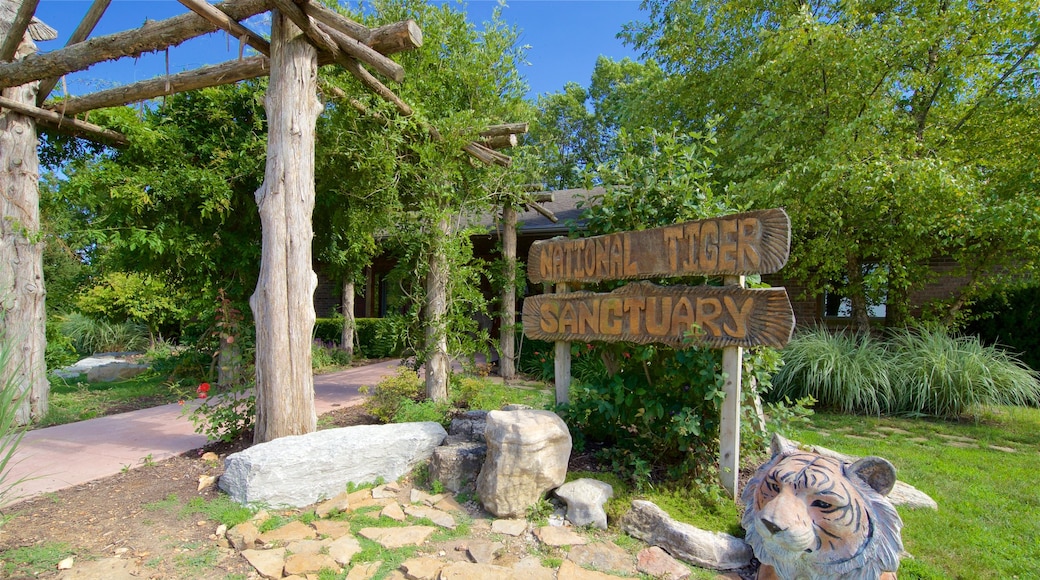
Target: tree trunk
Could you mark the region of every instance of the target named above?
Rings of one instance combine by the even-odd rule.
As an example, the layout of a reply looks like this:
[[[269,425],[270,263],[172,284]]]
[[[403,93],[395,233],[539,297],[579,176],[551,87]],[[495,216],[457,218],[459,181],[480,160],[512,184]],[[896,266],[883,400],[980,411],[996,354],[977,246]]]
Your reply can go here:
[[[502,236],[503,250],[503,280],[500,334],[500,374],[503,379],[512,379],[516,377],[515,362],[516,301],[516,287],[517,217],[516,209],[508,203],[503,208],[503,232]]]
[[[43,270],[43,244],[40,238],[37,137],[34,119],[7,109],[0,111],[0,325],[0,337],[10,348],[7,368],[0,368],[0,388],[17,388],[21,393],[14,420],[20,425],[44,417],[48,408],[49,383],[46,376],[45,350],[46,346],[45,329],[46,321]],[[1,91],[2,95],[19,103],[34,105],[38,83],[33,82]],[[36,47],[26,34],[15,54],[16,60],[34,52]],[[3,20],[0,24],[0,38],[6,37],[12,22]]]
[[[272,14],[272,69],[265,104],[268,121],[267,159],[264,182],[256,193],[262,227],[262,258],[257,288],[250,301],[256,323],[256,358],[257,414],[254,442],[260,443],[284,436],[313,432],[316,427],[311,359],[311,342],[315,316],[312,297],[318,281],[312,269],[312,215],[314,204],[314,129],[321,105],[316,96],[317,53],[293,24],[275,10]]]
[[[846,287],[846,295],[850,299],[853,330],[857,332],[870,332],[869,316],[861,262],[857,257],[849,256],[847,264],[848,283]]]
[[[436,401],[446,400],[449,368],[449,359],[447,349],[447,341],[446,316],[447,312],[448,260],[444,247],[446,240],[450,233],[450,226],[447,218],[441,216],[436,225],[435,239],[429,259],[429,269],[426,282],[426,296],[425,347],[428,353],[425,368],[427,397]]]
[[[354,315],[355,293],[355,285],[352,278],[347,277],[344,281],[342,291],[341,308],[344,319],[340,346],[352,359],[354,355],[355,329],[356,324]]]
[[[890,284],[887,290],[886,310],[885,312],[886,316],[885,321],[886,328],[897,330],[905,327],[909,316],[909,293],[907,288],[903,286],[897,287]]]

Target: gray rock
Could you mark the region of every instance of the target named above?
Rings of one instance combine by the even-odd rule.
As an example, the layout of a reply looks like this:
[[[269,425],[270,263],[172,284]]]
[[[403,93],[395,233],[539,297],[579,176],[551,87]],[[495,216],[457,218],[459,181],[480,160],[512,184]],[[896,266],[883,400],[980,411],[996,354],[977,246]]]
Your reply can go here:
[[[910,509],[927,509],[938,510],[938,506],[936,501],[925,493],[906,483],[901,481],[896,481],[895,485],[892,490],[886,497],[892,505],[904,507]]]
[[[614,496],[612,486],[604,482],[588,478],[582,478],[564,484],[555,490],[555,494],[567,503],[567,518],[573,525],[578,526],[590,525],[603,530],[607,529],[607,517],[603,506]]]
[[[88,382],[111,382],[129,379],[141,374],[149,370],[149,366],[147,365],[122,362],[114,362],[93,367],[86,371]]]
[[[752,556],[752,550],[743,540],[724,533],[706,531],[687,524],[675,521],[665,512],[651,502],[642,500],[633,500],[632,509],[622,517],[621,526],[625,532],[652,545],[660,547],[679,559],[698,566],[718,570],[732,570],[741,568],[749,564]]]
[[[564,483],[572,442],[568,429],[560,417],[550,411],[528,410],[494,411],[488,413],[485,435],[488,447],[486,459],[477,480],[477,493],[485,509],[499,517],[511,517],[525,514],[528,507],[537,503],[546,492]]]
[[[234,500],[240,503],[260,503],[272,506],[302,507],[337,495],[350,483],[356,484],[373,482],[380,478],[392,481],[409,472],[417,464],[430,458],[434,450],[447,436],[441,424],[432,422],[382,425],[367,425],[319,431],[305,435],[283,437],[228,456],[225,461],[225,470],[218,485]]]
[[[475,482],[485,459],[488,447],[482,443],[468,441],[441,446],[434,450],[430,464],[430,477],[439,482],[449,491],[458,492],[467,486]]]
[[[584,568],[631,576],[635,575],[637,570],[634,559],[628,552],[611,542],[596,542],[591,544],[574,546],[567,554],[566,558]]]
[[[472,410],[466,412],[452,420],[448,432],[450,441],[455,442],[466,441],[484,443],[484,433],[486,425],[486,418],[488,411],[482,410]]]

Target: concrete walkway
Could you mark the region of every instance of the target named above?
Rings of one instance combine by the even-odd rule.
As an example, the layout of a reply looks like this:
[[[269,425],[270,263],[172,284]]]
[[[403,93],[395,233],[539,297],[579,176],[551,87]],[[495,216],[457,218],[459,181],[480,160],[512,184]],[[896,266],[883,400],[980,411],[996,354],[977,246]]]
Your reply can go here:
[[[8,497],[17,501],[120,473],[126,466],[139,467],[146,458],[158,461],[204,446],[207,442],[205,437],[195,433],[193,424],[182,412],[183,408],[177,403],[26,432],[9,466],[8,483],[26,478]],[[320,415],[336,408],[360,404],[365,397],[357,391],[362,385],[376,385],[384,376],[392,375],[399,364],[398,359],[314,377],[316,414]]]

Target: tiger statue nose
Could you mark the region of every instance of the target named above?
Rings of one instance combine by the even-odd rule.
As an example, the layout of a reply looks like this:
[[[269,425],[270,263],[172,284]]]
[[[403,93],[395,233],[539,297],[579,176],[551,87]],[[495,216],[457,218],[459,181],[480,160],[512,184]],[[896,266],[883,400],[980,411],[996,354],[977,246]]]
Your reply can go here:
[[[785,529],[777,525],[773,522],[768,519],[764,518],[761,520],[763,524],[771,534],[775,534],[782,531]]]

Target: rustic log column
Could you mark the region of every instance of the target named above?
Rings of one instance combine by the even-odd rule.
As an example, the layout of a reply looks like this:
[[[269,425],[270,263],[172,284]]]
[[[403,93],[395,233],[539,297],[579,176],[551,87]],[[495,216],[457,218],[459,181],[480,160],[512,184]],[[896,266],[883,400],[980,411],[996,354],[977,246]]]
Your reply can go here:
[[[444,246],[450,234],[450,223],[446,217],[439,217],[436,226],[437,230],[434,234],[435,238],[429,254],[429,270],[426,281],[426,295],[425,346],[427,353],[427,359],[425,363],[425,380],[427,397],[436,401],[447,400],[447,386],[450,363],[447,350],[447,289],[449,274],[448,261]]]
[[[262,258],[257,288],[250,301],[256,323],[257,417],[253,442],[262,443],[279,437],[313,432],[316,427],[311,359],[311,339],[315,318],[313,295],[317,282],[312,266],[312,215],[314,204],[314,163],[315,123],[322,106],[317,97],[317,53],[298,29],[279,12],[273,10],[271,74],[265,104],[268,121],[267,159],[264,182],[256,193],[262,227]]]
[[[569,389],[571,382],[571,350],[569,341],[555,341],[554,365],[555,375],[555,391],[557,404],[564,404],[569,402]],[[568,284],[560,282],[556,284],[556,294],[564,294],[568,292]]]
[[[341,300],[341,310],[344,320],[341,335],[340,348],[346,352],[349,357],[353,358],[354,354],[355,330],[356,324],[354,313],[355,301],[355,284],[352,278],[348,276],[343,282]]]
[[[517,222],[517,212],[514,206],[507,202],[503,207],[502,215],[503,273],[503,287],[501,299],[500,350],[499,368],[501,377],[507,380],[515,378],[516,374],[515,363],[516,305]]]
[[[736,346],[724,347],[722,368],[726,376],[724,387],[725,397],[723,401],[720,420],[720,454],[719,467],[721,480],[730,497],[736,500],[738,496],[739,463],[740,455],[740,414],[743,348]],[[745,276],[724,276],[724,285],[733,285],[744,287]]]
[[[4,108],[0,113],[0,338],[9,348],[9,358],[0,369],[0,388],[16,388],[21,398],[15,414],[15,423],[24,424],[43,417],[48,409],[49,383],[46,376],[45,349],[45,293],[43,275],[43,242],[40,238],[37,137],[34,118]],[[32,82],[0,91],[3,96],[20,104],[34,105],[38,82]],[[36,51],[35,45],[26,33],[14,53],[16,61]],[[10,20],[0,21],[0,38],[6,37],[12,25]]]

